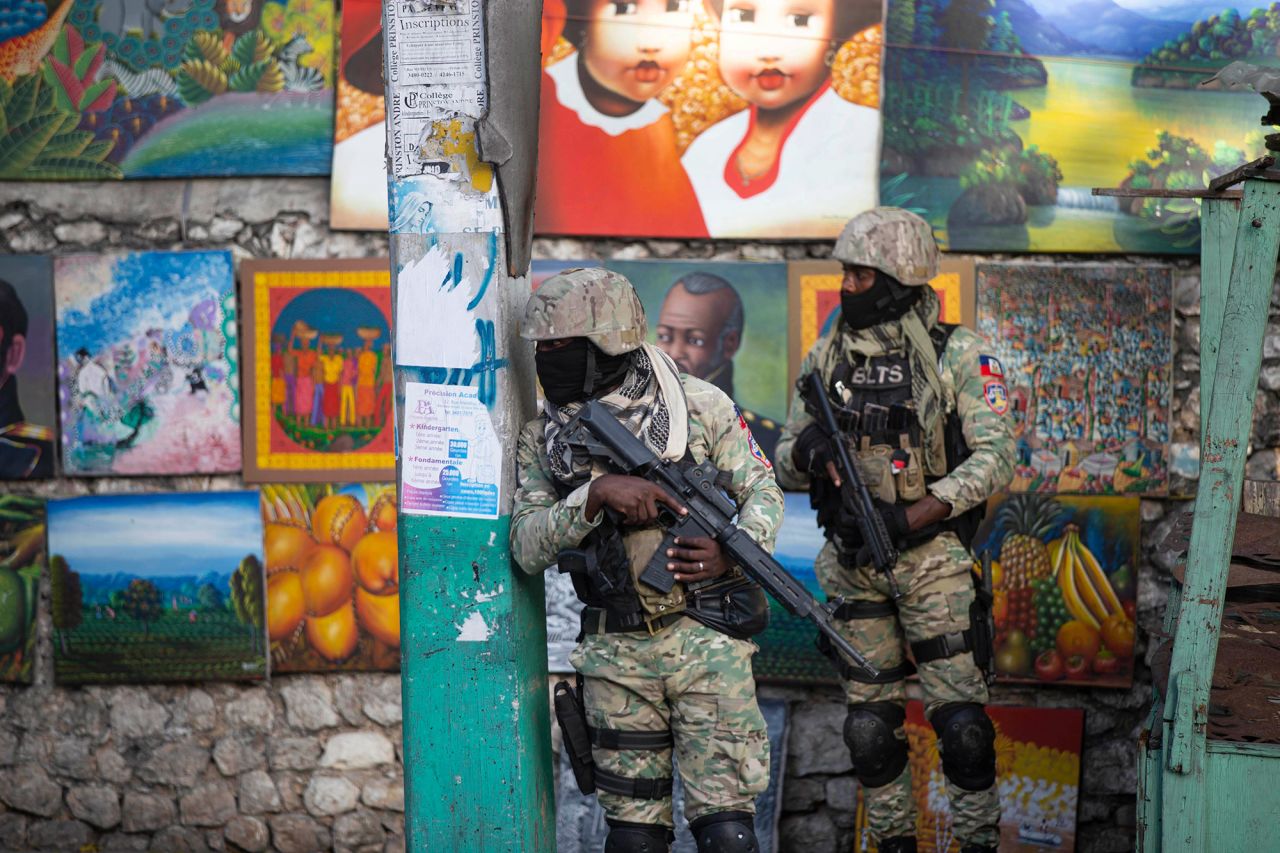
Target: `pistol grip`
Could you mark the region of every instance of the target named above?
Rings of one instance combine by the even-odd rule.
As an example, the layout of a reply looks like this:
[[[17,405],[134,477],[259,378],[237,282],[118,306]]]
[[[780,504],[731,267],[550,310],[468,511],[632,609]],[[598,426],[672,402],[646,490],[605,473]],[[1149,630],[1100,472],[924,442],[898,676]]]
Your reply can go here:
[[[667,556],[667,551],[674,546],[675,535],[668,532],[650,559],[644,570],[638,579],[662,593],[669,593],[675,583],[674,574],[665,567],[670,560]]]

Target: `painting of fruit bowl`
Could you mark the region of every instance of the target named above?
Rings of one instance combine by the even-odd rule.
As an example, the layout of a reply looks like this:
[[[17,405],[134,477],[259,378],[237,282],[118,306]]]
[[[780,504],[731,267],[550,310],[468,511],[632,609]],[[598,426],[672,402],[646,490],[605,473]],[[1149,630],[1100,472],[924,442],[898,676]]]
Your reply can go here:
[[[1137,568],[1140,530],[1138,498],[1020,494],[997,496],[990,501],[985,521],[974,541],[973,550],[979,563],[989,553],[992,577],[996,670],[1002,681],[1073,684],[1127,688],[1131,684],[1134,657]]]

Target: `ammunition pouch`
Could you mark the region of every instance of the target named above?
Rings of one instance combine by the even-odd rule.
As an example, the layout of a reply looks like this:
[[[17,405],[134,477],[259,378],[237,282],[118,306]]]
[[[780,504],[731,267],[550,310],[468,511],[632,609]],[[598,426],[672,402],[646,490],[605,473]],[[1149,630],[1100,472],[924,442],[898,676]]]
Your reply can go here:
[[[768,600],[764,591],[760,586],[744,577],[737,576],[727,580],[719,579],[705,586],[689,587],[686,615],[707,626],[736,639],[746,640],[764,631],[769,624],[770,612]]]

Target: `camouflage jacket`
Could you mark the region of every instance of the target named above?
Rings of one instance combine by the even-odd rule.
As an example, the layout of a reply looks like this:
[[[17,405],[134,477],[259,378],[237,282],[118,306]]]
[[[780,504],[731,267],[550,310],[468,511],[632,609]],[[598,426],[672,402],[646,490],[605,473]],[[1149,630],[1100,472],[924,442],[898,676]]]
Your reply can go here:
[[[934,496],[951,506],[954,517],[981,503],[1008,485],[1012,478],[1016,452],[1007,391],[998,361],[986,354],[983,339],[971,330],[961,327],[953,331],[940,361],[941,380],[955,401],[971,456],[944,477],[932,483],[928,489]],[[807,489],[809,482],[808,473],[798,469],[792,457],[797,437],[813,421],[796,391],[791,402],[790,415],[778,444],[775,460],[778,481],[788,489]],[[818,340],[801,365],[800,375],[805,376],[818,362],[818,354],[827,341],[825,336]]]
[[[768,462],[730,399],[722,391],[701,380],[682,374],[681,380],[687,399],[690,425],[688,449],[696,462],[709,458],[717,468],[733,475],[727,490],[739,507],[738,526],[770,552],[783,516],[783,498]],[[589,484],[584,484],[563,499],[558,496],[546,454],[543,415],[527,423],[519,436],[517,451],[518,488],[515,495],[511,525],[511,547],[514,560],[528,573],[536,574],[555,564],[559,551],[577,546],[604,516],[600,512],[594,521],[586,519],[585,508]],[[647,531],[627,535],[627,539],[644,535]]]

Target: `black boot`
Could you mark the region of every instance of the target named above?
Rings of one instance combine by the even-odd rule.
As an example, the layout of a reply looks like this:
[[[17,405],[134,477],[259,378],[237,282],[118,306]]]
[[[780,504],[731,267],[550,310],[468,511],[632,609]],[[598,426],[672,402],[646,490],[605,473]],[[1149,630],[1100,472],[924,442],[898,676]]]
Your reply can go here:
[[[883,839],[877,841],[877,848],[880,853],[917,853],[917,839],[913,836],[895,836]]]

